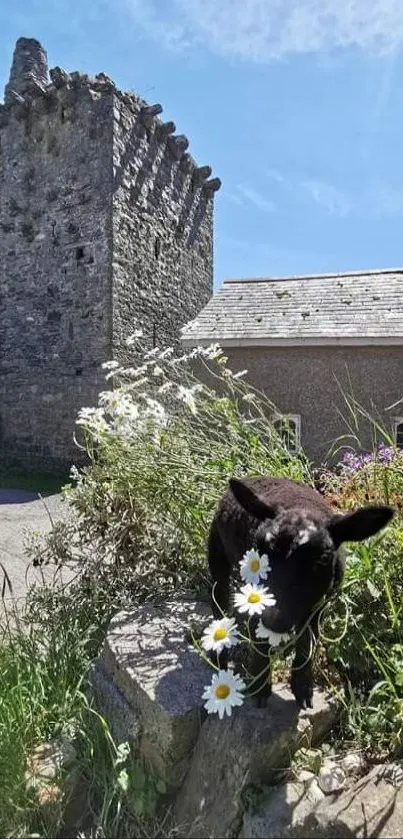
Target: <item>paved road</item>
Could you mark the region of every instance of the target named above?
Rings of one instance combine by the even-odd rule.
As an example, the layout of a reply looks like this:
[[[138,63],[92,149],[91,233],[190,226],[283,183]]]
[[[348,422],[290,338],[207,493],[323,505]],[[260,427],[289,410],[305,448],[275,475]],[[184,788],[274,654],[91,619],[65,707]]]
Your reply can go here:
[[[68,516],[68,507],[60,495],[49,496],[44,499],[38,498],[38,494],[17,490],[0,489],[0,561],[9,575],[13,588],[12,597],[18,601],[25,597],[27,586],[36,580],[41,581],[41,572],[29,566],[29,560],[24,553],[24,543],[28,534],[33,531],[38,532],[48,532],[52,526],[51,519],[56,520]],[[4,576],[0,566],[0,592]],[[48,579],[54,574],[50,568],[45,572]],[[6,590],[5,598],[10,598],[10,592]]]

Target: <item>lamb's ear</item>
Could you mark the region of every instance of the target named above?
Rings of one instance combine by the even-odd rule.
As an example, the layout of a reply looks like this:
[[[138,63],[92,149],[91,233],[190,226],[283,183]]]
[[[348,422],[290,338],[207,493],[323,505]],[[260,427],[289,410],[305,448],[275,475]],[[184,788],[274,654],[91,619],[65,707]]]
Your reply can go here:
[[[329,532],[336,547],[347,541],[361,541],[375,534],[387,525],[394,514],[394,509],[388,506],[368,505],[346,515],[335,515],[328,526]]]
[[[257,519],[263,521],[267,519],[274,519],[278,509],[276,505],[269,505],[262,499],[249,487],[241,480],[236,479],[230,479],[229,484],[233,494],[240,505],[244,510]]]

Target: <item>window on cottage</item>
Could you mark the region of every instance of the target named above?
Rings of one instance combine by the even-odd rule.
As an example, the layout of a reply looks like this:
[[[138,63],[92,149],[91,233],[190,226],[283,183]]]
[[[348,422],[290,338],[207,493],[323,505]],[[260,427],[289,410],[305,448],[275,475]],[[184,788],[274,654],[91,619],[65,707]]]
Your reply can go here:
[[[395,445],[399,448],[403,450],[403,417],[396,417],[393,421],[393,437]]]
[[[297,452],[301,442],[301,419],[299,415],[283,415],[275,414],[272,418],[272,422],[273,426],[283,440],[289,452],[293,453]]]

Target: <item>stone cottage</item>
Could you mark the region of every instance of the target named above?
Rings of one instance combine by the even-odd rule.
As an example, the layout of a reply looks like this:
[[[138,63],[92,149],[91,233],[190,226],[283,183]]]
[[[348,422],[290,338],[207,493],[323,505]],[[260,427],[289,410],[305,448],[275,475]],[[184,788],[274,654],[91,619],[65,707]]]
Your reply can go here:
[[[386,425],[398,445],[403,447],[403,305],[403,269],[344,274],[226,281],[201,312],[182,332],[182,343],[186,347],[217,342],[223,347],[233,370],[247,369],[249,381],[267,394],[279,411],[273,418],[285,435],[288,429],[282,418],[286,417],[296,439],[317,464],[325,459],[333,442],[345,434],[356,434],[359,440],[344,440],[366,449],[372,446],[371,424],[361,417],[357,428],[345,399],[352,398],[374,417]]]
[[[123,362],[133,360],[124,340],[138,324],[143,328],[146,346],[179,344],[180,328],[208,302],[213,288],[212,242],[214,193],[221,185],[208,166],[197,166],[187,151],[188,139],[177,132],[173,122],[161,120],[162,105],[148,104],[135,94],[121,92],[103,72],[93,78],[76,72],[68,73],[57,67],[48,72],[47,55],[38,40],[22,38],[16,44],[9,82],[0,109],[0,464],[14,462],[40,469],[67,467],[80,456],[73,440],[74,424],[79,407],[96,404],[98,391],[105,386],[101,362],[115,358]]]

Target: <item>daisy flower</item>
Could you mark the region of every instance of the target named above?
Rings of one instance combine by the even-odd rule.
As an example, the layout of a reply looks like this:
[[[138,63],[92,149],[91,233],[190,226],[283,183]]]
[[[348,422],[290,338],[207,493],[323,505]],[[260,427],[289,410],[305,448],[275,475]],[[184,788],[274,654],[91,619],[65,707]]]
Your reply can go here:
[[[247,583],[259,583],[259,579],[266,579],[270,570],[269,560],[267,554],[260,555],[254,548],[245,553],[240,563],[240,571],[242,579]]]
[[[219,654],[224,648],[228,648],[234,646],[238,643],[238,633],[236,628],[236,622],[234,618],[224,618],[220,620],[214,620],[204,631],[201,643],[203,648],[207,651],[213,651]]]
[[[242,613],[247,612],[250,616],[263,614],[262,613],[266,607],[274,606],[276,602],[275,598],[265,587],[249,584],[242,587],[239,593],[235,594],[234,602],[237,609]]]
[[[206,701],[204,706],[209,714],[217,712],[221,720],[225,713],[230,717],[232,712],[232,707],[242,705],[243,701],[242,691],[245,689],[245,684],[239,675],[235,675],[229,670],[220,670],[212,676],[211,685],[205,688],[202,698]]]
[[[277,647],[281,644],[286,642],[290,639],[291,635],[288,633],[277,633],[265,627],[261,619],[260,620],[256,629],[256,638],[267,640],[272,647]]]

